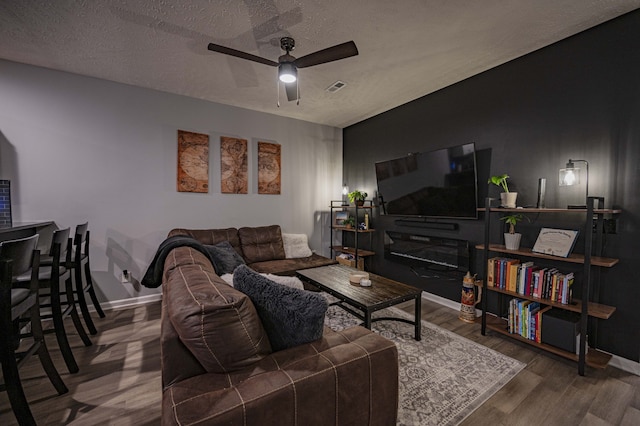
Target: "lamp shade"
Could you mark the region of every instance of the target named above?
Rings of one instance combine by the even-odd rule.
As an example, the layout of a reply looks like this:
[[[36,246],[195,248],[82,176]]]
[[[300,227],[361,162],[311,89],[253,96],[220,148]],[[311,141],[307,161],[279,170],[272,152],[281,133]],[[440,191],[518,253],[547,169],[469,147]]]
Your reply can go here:
[[[559,170],[559,186],[571,186],[580,184],[580,168],[575,166],[575,162],[584,163],[585,169],[585,177],[584,181],[585,185],[585,202],[587,201],[589,194],[588,184],[589,182],[589,165],[587,160],[573,160],[569,159],[565,168]],[[568,208],[586,208],[586,204],[584,205],[569,205]]]
[[[281,82],[288,83],[294,83],[297,79],[297,70],[295,66],[291,63],[284,62],[280,64],[278,68],[278,75]]]

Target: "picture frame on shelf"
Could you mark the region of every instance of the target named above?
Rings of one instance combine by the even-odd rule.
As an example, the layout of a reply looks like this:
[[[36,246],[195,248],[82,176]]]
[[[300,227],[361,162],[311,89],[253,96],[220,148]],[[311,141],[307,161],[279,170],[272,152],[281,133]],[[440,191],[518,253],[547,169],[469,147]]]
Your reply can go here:
[[[577,230],[572,230],[549,228],[541,228],[539,234],[532,250],[532,252],[544,254],[553,256],[557,256],[566,258],[570,255],[575,245],[579,231]]]
[[[346,227],[345,222],[348,218],[349,216],[348,211],[336,211],[334,215],[334,226],[339,227]]]

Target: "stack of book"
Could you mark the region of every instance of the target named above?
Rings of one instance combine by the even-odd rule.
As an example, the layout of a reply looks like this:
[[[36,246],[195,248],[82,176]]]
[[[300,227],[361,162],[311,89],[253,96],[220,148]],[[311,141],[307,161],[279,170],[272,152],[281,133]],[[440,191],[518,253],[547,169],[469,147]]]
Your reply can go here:
[[[542,307],[539,302],[514,298],[509,301],[509,311],[508,322],[509,332],[513,334],[517,334],[526,339],[535,341],[541,343],[541,332],[543,313],[551,308],[551,306]]]
[[[522,262],[518,259],[495,257],[488,260],[487,271],[487,287],[494,287],[538,299],[543,299],[564,304],[572,303],[572,287],[574,280],[574,273],[562,273],[556,268],[549,268],[537,266],[532,262]]]

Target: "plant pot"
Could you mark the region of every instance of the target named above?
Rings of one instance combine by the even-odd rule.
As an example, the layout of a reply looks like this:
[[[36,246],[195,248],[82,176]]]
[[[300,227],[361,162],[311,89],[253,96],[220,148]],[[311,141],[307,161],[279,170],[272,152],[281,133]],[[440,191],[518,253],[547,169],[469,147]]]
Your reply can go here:
[[[516,206],[517,192],[504,192],[500,194],[501,202],[501,206],[507,208],[515,208]]]
[[[364,204],[364,200],[355,200],[355,205],[359,207],[362,207]]]
[[[520,245],[521,235],[520,233],[516,233],[512,234],[508,233],[504,233],[505,245],[506,249],[509,250],[518,250]]]

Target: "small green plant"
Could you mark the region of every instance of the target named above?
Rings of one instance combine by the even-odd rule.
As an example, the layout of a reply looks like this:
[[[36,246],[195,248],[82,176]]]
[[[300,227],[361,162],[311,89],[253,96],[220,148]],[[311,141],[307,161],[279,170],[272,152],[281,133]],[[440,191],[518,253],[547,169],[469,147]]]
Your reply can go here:
[[[507,215],[500,218],[500,220],[504,220],[507,225],[508,223],[509,227],[509,233],[514,235],[515,231],[515,225],[520,221],[525,218],[529,220],[527,217],[522,214],[518,213],[518,214]]]
[[[488,183],[491,183],[497,186],[503,188],[504,192],[509,193],[508,185],[507,184],[507,179],[510,177],[506,174],[504,174],[500,175],[492,176],[488,181]]]
[[[348,197],[351,203],[358,201],[364,201],[368,195],[366,192],[363,192],[358,190],[354,190],[354,191],[348,193]]]
[[[343,225],[347,227],[355,227],[355,219],[353,216],[349,216],[348,218],[344,220]]]

